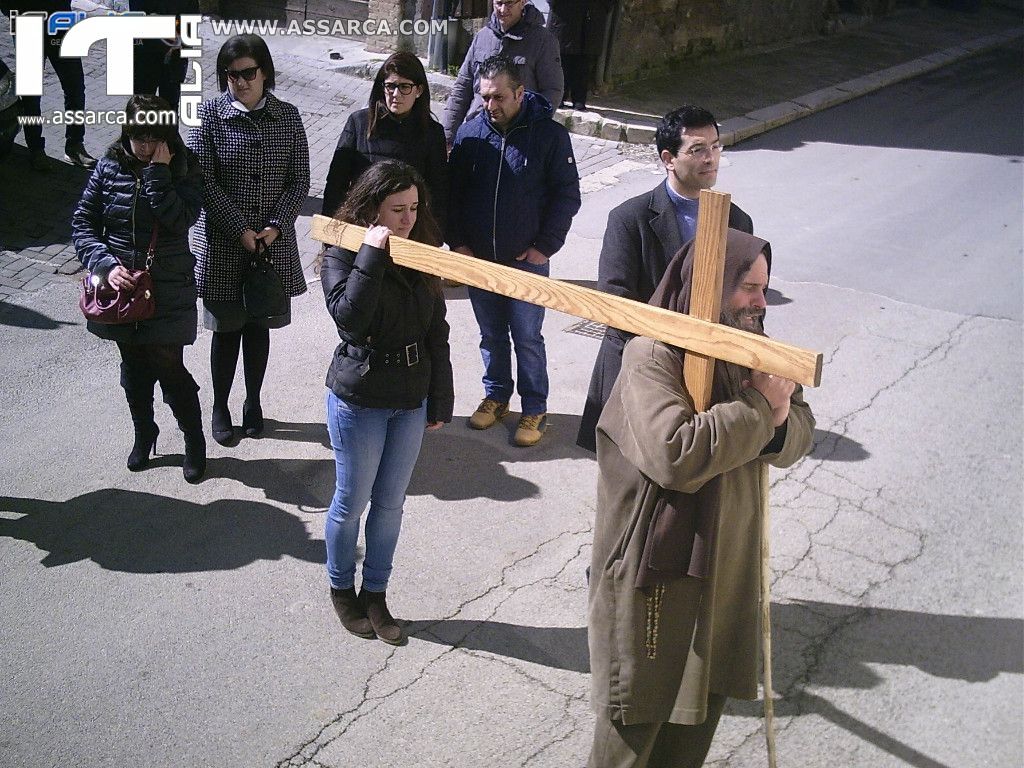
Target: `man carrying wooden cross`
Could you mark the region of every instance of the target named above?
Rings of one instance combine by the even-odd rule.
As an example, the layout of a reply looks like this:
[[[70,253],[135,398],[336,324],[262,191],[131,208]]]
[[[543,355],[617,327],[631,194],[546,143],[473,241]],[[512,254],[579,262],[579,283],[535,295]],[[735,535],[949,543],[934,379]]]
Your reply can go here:
[[[596,429],[599,478],[597,510],[590,578],[589,627],[593,706],[598,714],[589,768],[696,768],[703,764],[727,697],[756,699],[759,655],[763,483],[761,461],[787,468],[808,453],[812,445],[813,417],[794,381],[716,360],[709,409],[700,413],[684,382],[684,356],[692,353],[640,336],[626,344],[620,372]],[[767,241],[729,229],[722,287],[722,324],[761,334],[771,254]],[[673,258],[650,303],[676,312],[689,313],[696,240]]]

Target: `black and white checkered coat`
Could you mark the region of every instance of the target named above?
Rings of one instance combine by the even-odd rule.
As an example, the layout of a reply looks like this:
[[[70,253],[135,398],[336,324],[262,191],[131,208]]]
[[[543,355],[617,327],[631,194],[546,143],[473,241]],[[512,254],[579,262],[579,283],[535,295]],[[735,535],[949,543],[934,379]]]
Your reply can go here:
[[[307,137],[298,110],[267,92],[264,113],[256,118],[233,107],[228,93],[204,102],[199,109],[201,125],[191,130],[186,143],[199,158],[204,173],[205,203],[194,233],[197,290],[201,298],[215,300],[241,300],[241,269],[249,254],[239,240],[246,228],[258,232],[268,225],[278,227],[282,234],[269,247],[272,261],[291,297],[306,292],[296,239],[295,222],[311,185]]]

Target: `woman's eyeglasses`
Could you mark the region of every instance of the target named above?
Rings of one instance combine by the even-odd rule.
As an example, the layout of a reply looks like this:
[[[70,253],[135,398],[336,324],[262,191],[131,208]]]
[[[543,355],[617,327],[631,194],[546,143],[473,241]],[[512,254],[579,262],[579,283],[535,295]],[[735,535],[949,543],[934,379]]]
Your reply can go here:
[[[387,82],[382,85],[388,94],[394,94],[396,90],[403,95],[409,95],[416,85],[412,83],[403,83]]]
[[[256,66],[238,70],[225,69],[224,71],[228,79],[236,83],[240,79],[242,79],[249,82],[254,80],[259,70],[259,66]]]

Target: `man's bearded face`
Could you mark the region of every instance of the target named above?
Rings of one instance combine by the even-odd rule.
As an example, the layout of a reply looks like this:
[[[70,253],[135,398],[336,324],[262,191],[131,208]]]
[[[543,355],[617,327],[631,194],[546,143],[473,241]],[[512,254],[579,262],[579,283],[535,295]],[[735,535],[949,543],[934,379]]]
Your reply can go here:
[[[761,253],[741,278],[738,285],[729,298],[728,305],[722,309],[721,323],[750,332],[763,334],[763,320],[766,308],[765,292],[768,284],[768,270],[766,257]]]
[[[766,310],[746,309],[742,310],[722,311],[720,320],[721,324],[760,335],[764,335],[764,331],[763,324]]]

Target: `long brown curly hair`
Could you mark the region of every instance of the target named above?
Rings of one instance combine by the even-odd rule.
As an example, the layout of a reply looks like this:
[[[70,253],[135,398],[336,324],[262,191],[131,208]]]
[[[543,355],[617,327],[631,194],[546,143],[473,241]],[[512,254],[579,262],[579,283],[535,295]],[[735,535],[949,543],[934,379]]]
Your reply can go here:
[[[425,181],[416,169],[406,163],[395,160],[386,160],[374,164],[361,174],[350,190],[344,203],[333,217],[340,221],[364,227],[370,227],[376,222],[380,206],[387,197],[414,187],[418,190],[418,205],[416,220],[408,239],[437,247],[442,246],[443,240],[439,226],[431,212],[429,194]],[[440,292],[441,288],[440,278],[421,272],[433,291]],[[316,264],[316,271],[319,271],[323,254],[322,250]]]

